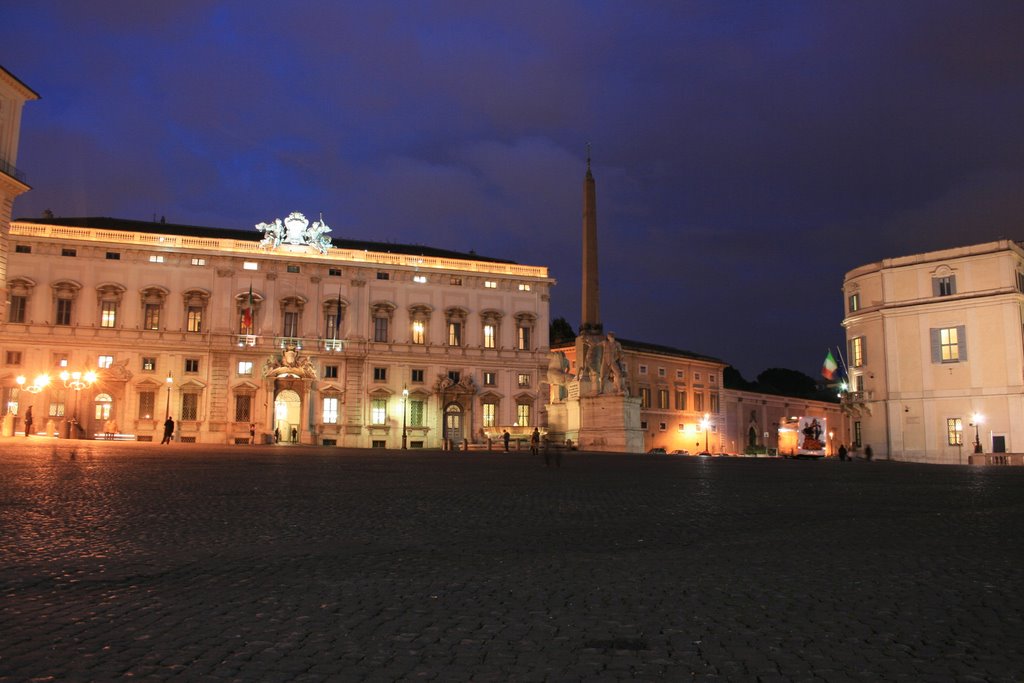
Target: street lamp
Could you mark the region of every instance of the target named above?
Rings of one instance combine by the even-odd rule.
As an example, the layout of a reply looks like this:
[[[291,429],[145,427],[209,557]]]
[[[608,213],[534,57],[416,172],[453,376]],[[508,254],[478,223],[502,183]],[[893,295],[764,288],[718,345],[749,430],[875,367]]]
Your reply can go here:
[[[975,427],[976,431],[976,436],[974,446],[974,452],[978,454],[983,453],[983,451],[980,440],[979,424],[983,421],[983,416],[979,413],[974,413],[972,417],[973,421],[970,425]]]
[[[701,422],[702,429],[704,430],[705,436],[705,444],[704,453],[709,453],[708,442],[708,433],[710,426],[710,415],[707,413],[705,413]]]
[[[40,393],[50,382],[50,377],[44,373],[36,376],[32,384],[26,385],[27,380],[25,376],[21,375],[17,376],[15,380],[19,387],[19,393],[23,390],[33,394]],[[32,423],[32,406],[28,406],[27,410],[24,413],[24,425],[25,437],[29,436]],[[8,411],[4,418],[5,422],[3,432],[5,434],[13,434],[13,430],[14,416]],[[19,405],[19,413],[21,412]]]
[[[402,410],[403,423],[402,428],[402,439],[401,450],[407,450],[407,424],[408,402],[409,390],[405,387],[403,387],[402,395],[403,395],[402,401],[403,405]]]
[[[165,421],[169,418],[171,399],[171,389],[173,384],[173,380],[172,376],[169,371],[166,378],[167,396],[165,416]]]
[[[93,371],[88,371],[84,372],[79,371],[69,372],[66,370],[61,372],[59,376],[66,388],[73,389],[76,393],[75,407],[72,422],[77,428],[74,438],[82,439],[78,418],[78,413],[81,390],[90,386],[97,380],[97,374]]]

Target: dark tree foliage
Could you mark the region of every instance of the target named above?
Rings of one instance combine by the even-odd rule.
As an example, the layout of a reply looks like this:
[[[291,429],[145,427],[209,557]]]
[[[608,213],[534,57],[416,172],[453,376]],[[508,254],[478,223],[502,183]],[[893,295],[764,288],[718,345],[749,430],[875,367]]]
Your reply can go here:
[[[741,390],[755,390],[756,384],[746,380],[738,370],[731,366],[727,366],[723,371],[723,381],[726,388]]]
[[[789,396],[813,399],[818,397],[818,388],[814,379],[799,371],[783,368],[769,368],[758,375],[756,383],[759,391]]]
[[[561,316],[552,320],[549,327],[550,335],[550,342],[551,346],[565,344],[573,342],[576,338],[576,334],[571,325]]]

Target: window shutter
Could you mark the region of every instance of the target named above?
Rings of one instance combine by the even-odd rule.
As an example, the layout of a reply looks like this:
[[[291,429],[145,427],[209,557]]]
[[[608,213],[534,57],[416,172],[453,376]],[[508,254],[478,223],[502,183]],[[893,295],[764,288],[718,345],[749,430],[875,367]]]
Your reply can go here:
[[[942,363],[941,355],[940,334],[939,329],[933,328],[930,331],[931,357],[932,363]]]
[[[936,297],[940,296],[940,282],[939,278],[932,278],[931,282],[932,284],[932,295]]]
[[[867,366],[868,362],[866,344],[867,338],[862,336],[860,341],[861,347],[861,352],[862,366]]]
[[[962,362],[968,360],[966,337],[966,327],[963,325],[957,327],[957,332],[959,360]]]
[[[949,275],[949,294],[952,295],[957,293],[956,279],[956,275]]]

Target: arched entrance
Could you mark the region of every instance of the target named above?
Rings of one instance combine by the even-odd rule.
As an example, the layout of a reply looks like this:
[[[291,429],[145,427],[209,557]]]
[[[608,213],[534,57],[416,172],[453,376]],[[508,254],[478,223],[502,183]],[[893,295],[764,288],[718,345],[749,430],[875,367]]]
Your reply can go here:
[[[462,406],[456,403],[451,403],[445,409],[445,416],[444,435],[446,439],[459,444],[463,439],[463,410]]]
[[[297,443],[301,428],[301,401],[299,395],[294,390],[282,390],[277,395],[275,399],[274,423],[275,431],[280,443]]]

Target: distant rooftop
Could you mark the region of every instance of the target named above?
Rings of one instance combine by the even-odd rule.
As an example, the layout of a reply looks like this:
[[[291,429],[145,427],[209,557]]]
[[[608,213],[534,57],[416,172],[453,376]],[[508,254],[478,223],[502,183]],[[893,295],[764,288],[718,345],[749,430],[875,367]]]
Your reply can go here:
[[[616,340],[621,344],[623,348],[639,352],[643,352],[659,354],[669,356],[683,357],[689,359],[720,363],[727,366],[729,364],[715,357],[684,350],[668,346],[624,339],[616,335]],[[573,346],[574,342],[566,342],[553,345],[553,350]]]
[[[43,225],[118,231],[174,235],[214,239],[226,239],[259,242],[263,235],[255,229],[244,230],[175,224],[171,223],[122,219],[107,217],[47,217],[43,218],[17,218],[15,222]],[[462,259],[503,264],[515,264],[515,261],[484,256],[469,252],[460,252],[419,245],[412,245],[384,242],[343,239],[331,237],[332,244],[335,248],[438,258]]]

